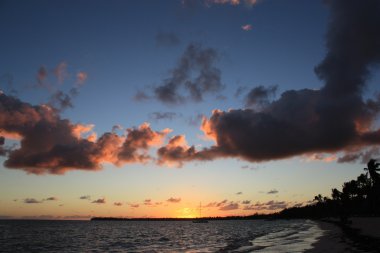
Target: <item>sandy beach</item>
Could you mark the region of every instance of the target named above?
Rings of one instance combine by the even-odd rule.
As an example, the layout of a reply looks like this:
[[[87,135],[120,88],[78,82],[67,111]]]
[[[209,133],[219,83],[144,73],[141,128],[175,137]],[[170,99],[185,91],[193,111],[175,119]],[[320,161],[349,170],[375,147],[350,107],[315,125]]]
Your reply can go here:
[[[380,243],[380,218],[368,217],[357,217],[349,219],[352,223],[348,226],[341,226],[333,221],[329,222],[323,221],[319,222],[320,228],[324,231],[324,235],[315,243],[313,244],[314,248],[305,252],[311,253],[332,252],[338,253],[349,252],[380,252],[379,241]]]

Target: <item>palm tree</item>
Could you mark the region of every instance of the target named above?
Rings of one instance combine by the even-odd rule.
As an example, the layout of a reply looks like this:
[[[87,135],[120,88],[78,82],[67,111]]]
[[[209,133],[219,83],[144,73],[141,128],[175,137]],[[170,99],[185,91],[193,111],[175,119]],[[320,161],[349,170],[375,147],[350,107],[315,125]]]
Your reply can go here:
[[[367,166],[368,167],[363,169],[366,170],[367,170],[370,176],[372,182],[372,186],[374,186],[380,184],[380,175],[376,172],[379,171],[380,171],[380,167],[379,169],[380,164],[374,159],[372,159],[368,162]]]

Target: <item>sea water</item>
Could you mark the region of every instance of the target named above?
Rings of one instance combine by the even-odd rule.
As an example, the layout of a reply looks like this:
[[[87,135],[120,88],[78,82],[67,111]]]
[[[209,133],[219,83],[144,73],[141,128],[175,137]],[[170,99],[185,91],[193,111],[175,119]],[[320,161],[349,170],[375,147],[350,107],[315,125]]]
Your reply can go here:
[[[213,220],[208,223],[193,223],[189,221],[47,221],[25,220],[1,220],[0,225],[0,252],[303,252],[311,247],[323,233],[316,222],[308,220],[275,220],[271,221],[261,220],[241,220],[219,221]]]

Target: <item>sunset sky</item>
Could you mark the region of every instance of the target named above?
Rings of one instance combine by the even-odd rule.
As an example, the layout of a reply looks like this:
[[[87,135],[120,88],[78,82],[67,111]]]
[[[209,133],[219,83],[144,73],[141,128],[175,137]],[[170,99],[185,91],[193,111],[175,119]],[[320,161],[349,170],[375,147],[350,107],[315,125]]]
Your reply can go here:
[[[306,204],[318,194],[330,195],[331,189],[359,176],[370,157],[380,157],[380,95],[379,91],[380,35],[380,3],[376,0],[309,0],[176,0],[164,1],[80,0],[55,1],[2,0],[0,4],[0,218],[87,219],[92,216],[137,217],[195,217],[202,202],[202,216],[246,215],[279,211],[286,207]]]

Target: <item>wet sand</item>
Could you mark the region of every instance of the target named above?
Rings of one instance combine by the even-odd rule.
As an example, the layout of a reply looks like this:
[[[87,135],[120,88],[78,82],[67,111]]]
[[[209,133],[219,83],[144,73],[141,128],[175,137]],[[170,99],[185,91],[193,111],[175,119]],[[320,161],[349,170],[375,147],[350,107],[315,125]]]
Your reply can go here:
[[[320,228],[324,231],[324,235],[315,243],[313,244],[314,248],[305,252],[310,253],[333,252],[339,253],[350,252],[380,252],[380,218],[362,218],[356,217],[349,220],[353,223],[346,225],[342,225],[336,220],[331,220],[327,222],[323,221],[319,222]]]

